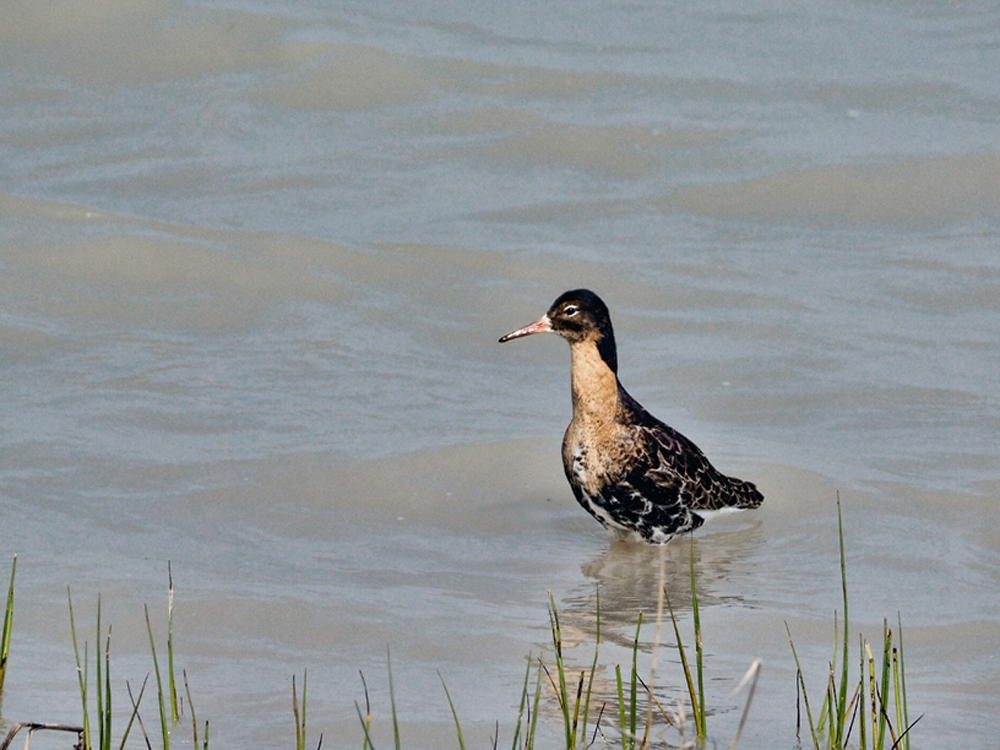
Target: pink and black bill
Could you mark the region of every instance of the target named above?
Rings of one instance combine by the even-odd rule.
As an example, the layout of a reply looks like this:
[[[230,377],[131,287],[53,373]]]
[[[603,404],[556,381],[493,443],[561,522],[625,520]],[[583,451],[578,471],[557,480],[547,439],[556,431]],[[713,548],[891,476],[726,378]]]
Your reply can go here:
[[[538,333],[551,332],[553,328],[547,314],[538,320],[528,325],[504,335],[499,339],[499,343],[503,343],[510,340]]]

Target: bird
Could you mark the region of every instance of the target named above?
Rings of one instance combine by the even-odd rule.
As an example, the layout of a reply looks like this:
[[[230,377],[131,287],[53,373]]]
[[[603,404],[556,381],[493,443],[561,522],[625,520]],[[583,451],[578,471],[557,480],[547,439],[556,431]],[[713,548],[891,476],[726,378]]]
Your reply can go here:
[[[539,333],[552,332],[570,342],[573,416],[562,441],[562,459],[566,476],[578,503],[616,537],[660,545],[668,543],[674,536],[697,529],[710,517],[733,511],[758,508],[765,498],[753,483],[721,474],[691,440],[650,414],[625,390],[618,378],[617,350],[610,314],[604,301],[589,289],[576,289],[561,294],[539,320],[500,337],[499,343]]]

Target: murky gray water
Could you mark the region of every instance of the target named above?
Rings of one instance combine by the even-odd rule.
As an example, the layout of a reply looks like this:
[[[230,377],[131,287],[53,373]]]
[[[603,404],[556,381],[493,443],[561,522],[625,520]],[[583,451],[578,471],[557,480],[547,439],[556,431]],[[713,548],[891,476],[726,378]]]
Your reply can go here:
[[[354,707],[365,672],[381,743],[392,742],[384,652],[389,643],[405,747],[457,747],[437,670],[449,684],[469,745],[484,746],[499,719],[502,745],[510,741],[526,656],[548,643],[547,589],[580,645],[571,657],[590,664],[596,584],[604,617],[602,665],[623,664],[637,612],[656,607],[658,552],[613,542],[571,499],[557,451],[570,408],[566,344],[550,336],[498,347],[496,337],[537,317],[563,289],[590,285],[608,301],[617,329],[623,383],[650,410],[696,440],[722,469],[757,482],[768,498],[761,510],[711,523],[694,540],[702,598],[713,737],[728,745],[743,699],[728,694],[755,656],[765,665],[742,747],[794,747],[795,673],[783,622],[789,622],[815,692],[821,691],[839,597],[835,493],[843,499],[852,621],[871,638],[902,613],[916,746],[994,746],[1000,681],[1000,75],[1000,9],[991,3],[705,4],[269,4],[10,0],[0,27],[0,420],[0,581],[13,553],[19,554],[15,627],[2,720],[77,721],[80,716],[64,589],[69,584],[90,644],[97,593],[114,628],[112,665],[119,709],[151,667],[142,604],[163,634],[167,559],[174,566],[176,662],[187,669],[199,719],[211,720],[213,747],[291,746],[290,675],[309,669],[309,730],[335,747],[362,743]],[[688,543],[668,547],[669,591],[684,601]],[[680,696],[675,656],[661,652],[658,682],[668,701]],[[538,732],[555,747],[563,730],[554,718]]]

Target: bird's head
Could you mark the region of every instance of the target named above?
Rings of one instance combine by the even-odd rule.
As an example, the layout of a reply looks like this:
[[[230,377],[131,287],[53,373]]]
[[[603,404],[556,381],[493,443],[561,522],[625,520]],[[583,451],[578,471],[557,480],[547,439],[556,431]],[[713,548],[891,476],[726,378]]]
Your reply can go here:
[[[558,334],[569,342],[571,346],[590,343],[596,345],[602,358],[613,372],[617,372],[617,357],[613,329],[608,308],[598,295],[588,289],[578,289],[565,292],[554,301],[547,313],[538,320],[524,327],[511,332],[499,339],[500,343],[537,333],[550,332]]]

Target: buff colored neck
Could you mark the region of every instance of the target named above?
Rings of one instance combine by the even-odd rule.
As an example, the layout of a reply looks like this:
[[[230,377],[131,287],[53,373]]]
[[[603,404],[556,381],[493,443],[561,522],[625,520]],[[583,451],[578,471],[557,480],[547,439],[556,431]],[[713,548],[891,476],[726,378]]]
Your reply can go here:
[[[618,384],[616,375],[602,358],[594,341],[585,341],[571,345],[571,372],[574,421],[582,420],[596,427],[613,425],[619,408]]]

